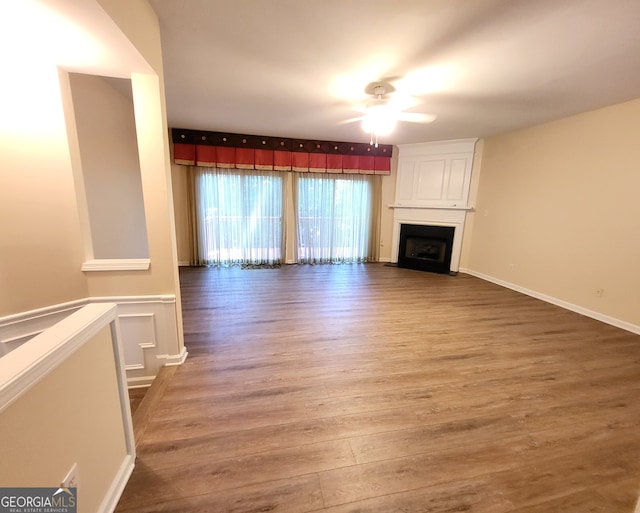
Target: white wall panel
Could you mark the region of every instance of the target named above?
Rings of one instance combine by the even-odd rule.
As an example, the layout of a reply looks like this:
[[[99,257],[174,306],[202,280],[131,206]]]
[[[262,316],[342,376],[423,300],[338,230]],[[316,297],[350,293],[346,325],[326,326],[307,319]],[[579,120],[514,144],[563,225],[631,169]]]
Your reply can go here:
[[[73,302],[61,304],[0,318],[0,357],[23,344],[28,344],[29,340],[62,320],[85,305],[95,303],[117,303],[117,322],[118,336],[122,345],[128,384],[140,386],[150,384],[161,367],[165,365],[177,365],[182,363],[186,357],[186,349],[175,355],[176,340],[178,331],[175,295],[164,296],[132,296],[87,298]]]
[[[445,172],[447,162],[444,160],[421,160],[417,162],[418,170],[412,199],[424,202],[431,200],[439,201],[442,200],[443,190],[445,183]]]
[[[124,349],[125,368],[129,370],[145,368],[145,349],[156,348],[155,317],[153,313],[119,315],[120,333]]]
[[[470,176],[467,172],[468,159],[451,159],[449,177],[446,200],[455,201],[462,201],[466,202],[468,194],[468,188],[470,181]]]

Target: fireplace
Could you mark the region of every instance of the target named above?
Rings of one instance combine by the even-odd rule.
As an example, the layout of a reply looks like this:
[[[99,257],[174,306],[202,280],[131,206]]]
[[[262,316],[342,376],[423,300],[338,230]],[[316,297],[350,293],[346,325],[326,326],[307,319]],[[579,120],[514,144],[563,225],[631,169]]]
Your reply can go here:
[[[446,274],[450,272],[452,252],[455,228],[450,226],[443,226],[412,224],[400,224],[400,232],[398,254],[398,267]]]
[[[397,169],[395,203],[389,206],[394,209],[393,230],[390,261],[400,266],[440,273],[455,273],[459,271],[462,252],[462,245],[467,213],[473,211],[471,203],[471,179],[476,139],[457,140],[399,145]]]

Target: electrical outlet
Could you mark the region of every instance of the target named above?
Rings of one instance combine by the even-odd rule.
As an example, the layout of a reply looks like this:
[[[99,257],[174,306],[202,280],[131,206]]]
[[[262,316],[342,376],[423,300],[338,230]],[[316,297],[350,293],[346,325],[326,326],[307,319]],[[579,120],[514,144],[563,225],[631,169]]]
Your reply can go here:
[[[596,289],[595,293],[596,297],[602,297],[603,295],[604,289],[600,288],[598,289]]]
[[[69,471],[66,476],[61,483],[61,488],[78,488],[78,464],[74,463]]]
[[[515,268],[515,264],[511,263],[508,266],[510,272],[513,272]]]

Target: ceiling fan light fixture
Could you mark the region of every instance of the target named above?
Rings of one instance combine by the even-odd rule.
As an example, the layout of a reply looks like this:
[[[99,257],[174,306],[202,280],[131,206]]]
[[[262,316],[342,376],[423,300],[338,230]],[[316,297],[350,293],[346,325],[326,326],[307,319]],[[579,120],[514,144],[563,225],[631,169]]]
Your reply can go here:
[[[397,113],[379,98],[376,104],[367,107],[362,123],[362,127],[365,132],[370,134],[370,144],[378,148],[378,137],[390,134],[395,128],[397,120]]]
[[[368,133],[374,133],[378,135],[388,135],[395,129],[397,118],[396,113],[394,112],[385,105],[375,105],[367,108],[362,123],[363,130]]]
[[[376,99],[367,106],[362,123],[362,127],[365,132],[370,134],[370,144],[378,148],[378,137],[390,134],[395,128],[398,117],[398,112],[393,108],[388,100],[382,97],[387,93],[386,89],[383,85],[379,84],[372,89]]]

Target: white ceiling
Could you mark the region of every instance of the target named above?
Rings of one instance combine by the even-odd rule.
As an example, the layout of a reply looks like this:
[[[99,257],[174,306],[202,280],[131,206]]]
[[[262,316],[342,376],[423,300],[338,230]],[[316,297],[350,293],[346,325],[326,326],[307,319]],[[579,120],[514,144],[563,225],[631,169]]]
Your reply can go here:
[[[162,35],[168,118],[171,127],[339,141],[368,142],[358,122],[344,123],[359,114],[356,108],[366,103],[365,87],[371,82],[392,77],[399,92],[410,92],[418,99],[411,111],[438,115],[432,124],[401,123],[393,134],[381,138],[381,143],[397,144],[493,135],[640,97],[640,0],[149,0],[159,17]]]

